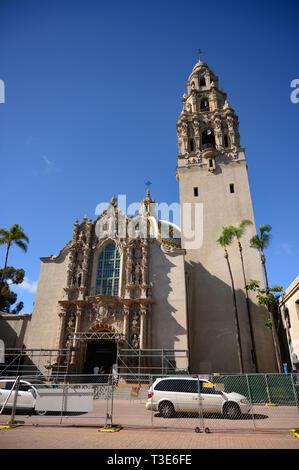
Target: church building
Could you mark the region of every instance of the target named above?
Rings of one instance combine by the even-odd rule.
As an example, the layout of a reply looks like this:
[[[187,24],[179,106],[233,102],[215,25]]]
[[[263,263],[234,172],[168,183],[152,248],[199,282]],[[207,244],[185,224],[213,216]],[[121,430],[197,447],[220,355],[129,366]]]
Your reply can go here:
[[[25,320],[22,314],[18,322],[27,322],[21,345],[29,350],[41,348],[52,352],[47,363],[41,366],[49,371],[66,364],[70,373],[93,373],[94,366],[103,367],[108,374],[116,363],[119,373],[165,373],[177,371],[187,371],[193,373],[240,372],[231,284],[223,249],[217,242],[224,226],[237,225],[246,218],[252,221],[242,239],[244,264],[247,280],[254,279],[263,282],[260,259],[257,251],[249,247],[249,240],[256,232],[244,150],[240,142],[238,116],[228,103],[226,94],[218,85],[218,78],[200,57],[187,81],[187,90],[182,99],[183,107],[177,123],[178,147],[176,174],[179,186],[181,214],[181,227],[157,217],[156,204],[148,189],[137,217],[129,217],[119,208],[117,199],[113,196],[107,209],[93,221],[86,217],[74,223],[72,239],[62,249],[59,254],[41,258],[41,267],[33,312]],[[250,293],[247,301],[238,245],[236,240],[228,249],[237,301],[243,372],[277,372],[271,331],[266,328],[267,310],[258,304],[254,294]],[[19,333],[21,325],[10,315],[2,315],[0,319],[0,332],[4,321]]]

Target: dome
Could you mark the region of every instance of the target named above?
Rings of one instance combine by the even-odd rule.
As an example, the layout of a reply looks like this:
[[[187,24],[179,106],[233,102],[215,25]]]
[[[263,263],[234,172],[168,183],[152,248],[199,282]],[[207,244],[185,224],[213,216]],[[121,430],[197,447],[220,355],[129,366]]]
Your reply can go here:
[[[160,240],[162,244],[172,246],[177,248],[181,248],[181,231],[179,227],[175,224],[171,222],[163,220],[158,220],[154,217],[149,217],[151,230],[150,230],[151,236]]]

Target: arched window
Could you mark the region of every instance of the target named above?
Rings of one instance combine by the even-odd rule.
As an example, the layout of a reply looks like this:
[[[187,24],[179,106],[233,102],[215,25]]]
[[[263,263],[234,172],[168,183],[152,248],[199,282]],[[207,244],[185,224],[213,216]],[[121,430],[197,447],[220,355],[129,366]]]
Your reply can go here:
[[[194,147],[194,140],[192,137],[189,141],[189,148],[190,152],[194,152],[195,148]]]
[[[201,87],[205,87],[206,86],[206,82],[204,77],[201,77],[200,79],[199,86]]]
[[[208,111],[210,110],[209,103],[208,99],[207,98],[203,98],[200,103],[200,110],[203,111]]]
[[[224,134],[223,138],[224,136],[224,146],[225,148],[229,147],[229,143],[228,136],[227,134]]]
[[[101,252],[98,259],[98,264],[96,284],[96,294],[115,296],[119,294],[120,263],[120,255],[114,243],[109,243]]]
[[[203,131],[202,136],[202,149],[213,147],[211,148],[215,148],[215,138],[213,130],[209,129],[207,129]]]

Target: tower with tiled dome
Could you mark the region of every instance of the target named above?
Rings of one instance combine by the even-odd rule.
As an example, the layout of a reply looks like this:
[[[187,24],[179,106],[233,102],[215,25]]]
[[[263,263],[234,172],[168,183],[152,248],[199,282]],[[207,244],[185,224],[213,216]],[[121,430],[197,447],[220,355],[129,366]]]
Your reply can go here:
[[[182,247],[186,249],[187,290],[189,325],[189,344],[192,370],[205,372],[218,371],[240,371],[238,360],[230,278],[223,255],[223,249],[216,243],[224,226],[239,225],[242,220],[249,219],[254,223],[249,226],[242,242],[247,280],[254,279],[262,281],[262,273],[258,253],[249,247],[249,239],[255,233],[254,216],[248,179],[245,151],[240,142],[239,125],[238,117],[228,102],[227,95],[219,86],[218,76],[199,58],[187,81],[187,90],[182,99],[183,108],[177,123],[178,149],[176,176],[179,182],[181,214]],[[265,328],[266,314],[264,308],[258,306],[254,294],[249,298],[249,308],[247,308],[241,264],[237,245],[233,244],[228,250],[232,267],[236,290],[244,371],[251,372],[275,369],[271,332]],[[189,212],[193,215],[189,224]]]

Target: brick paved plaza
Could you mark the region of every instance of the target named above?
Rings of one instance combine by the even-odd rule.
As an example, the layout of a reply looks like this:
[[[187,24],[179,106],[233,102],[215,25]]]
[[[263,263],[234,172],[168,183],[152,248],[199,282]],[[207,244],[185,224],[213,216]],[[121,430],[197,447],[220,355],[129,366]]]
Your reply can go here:
[[[209,434],[202,433],[198,434],[190,430],[156,430],[124,427],[121,431],[113,433],[99,432],[97,427],[81,427],[77,428],[44,426],[23,426],[15,429],[0,429],[0,449],[7,449],[187,449],[299,449],[299,439],[289,432],[244,432],[220,431]]]

